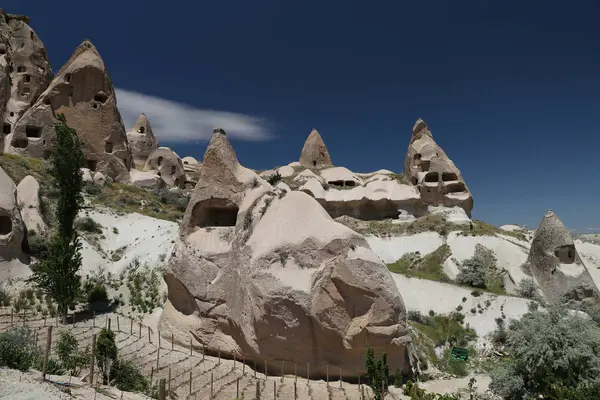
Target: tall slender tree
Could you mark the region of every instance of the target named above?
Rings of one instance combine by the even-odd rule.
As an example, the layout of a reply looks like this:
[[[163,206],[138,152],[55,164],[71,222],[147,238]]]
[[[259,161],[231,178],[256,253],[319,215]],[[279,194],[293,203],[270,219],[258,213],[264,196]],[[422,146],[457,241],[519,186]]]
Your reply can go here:
[[[59,114],[54,127],[56,135],[51,150],[49,171],[52,177],[58,195],[56,203],[56,217],[57,225],[52,233],[47,257],[32,266],[33,275],[30,279],[35,285],[52,297],[57,304],[59,312],[65,321],[70,306],[75,306],[81,285],[81,278],[78,274],[82,260],[80,252],[81,246],[77,232],[74,227],[74,221],[83,204],[83,197],[81,192],[83,188],[83,177],[80,169],[83,163],[84,158],[79,139],[74,129],[68,126],[64,115]]]

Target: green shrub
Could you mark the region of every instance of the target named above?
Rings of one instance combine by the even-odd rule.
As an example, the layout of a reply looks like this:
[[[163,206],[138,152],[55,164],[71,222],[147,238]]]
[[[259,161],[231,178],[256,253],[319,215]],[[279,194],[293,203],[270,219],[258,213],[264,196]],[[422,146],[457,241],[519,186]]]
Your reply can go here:
[[[49,240],[47,236],[43,235],[36,235],[34,236],[28,236],[28,239],[29,255],[38,259],[42,260],[47,258],[49,253]]]
[[[108,301],[107,289],[104,285],[100,283],[96,283],[87,294],[87,303],[90,304],[107,303]]]
[[[25,327],[19,327],[6,332],[0,333],[0,366],[5,366],[9,368],[17,369],[23,371],[27,371],[41,355],[41,351],[36,345],[34,336],[32,331]]]
[[[468,326],[464,327],[461,322],[465,317],[459,313],[452,313],[448,315],[437,315],[430,317],[431,321],[430,325],[425,325],[418,323],[414,323],[414,326],[432,341],[436,346],[449,344],[461,347],[465,347],[469,342],[477,338],[476,332]]]
[[[538,309],[537,303],[530,303],[530,310],[519,320],[512,320],[508,328],[506,339],[506,349],[511,356],[492,371],[490,389],[503,398],[509,400],[537,398],[556,399],[585,399],[592,399],[596,397],[585,397],[586,392],[593,388],[597,389],[600,385],[600,330],[595,322],[586,317],[570,313],[565,307],[558,305],[550,305],[543,311]],[[566,393],[574,397],[564,397]]]
[[[89,364],[91,357],[89,347],[84,351],[78,351],[77,340],[71,331],[63,331],[60,335],[56,344],[56,352],[62,366],[73,375],[75,376],[79,375],[83,368]]]
[[[119,390],[133,392],[146,392],[149,387],[149,382],[142,374],[134,363],[128,360],[119,359],[111,375],[114,378],[116,386]]]
[[[397,262],[386,265],[391,272],[407,275],[406,276],[445,282],[451,282],[450,278],[443,272],[443,264],[447,258],[451,255],[451,250],[449,246],[445,244],[434,251],[422,257],[418,252],[405,254]]]
[[[172,206],[177,210],[184,213],[186,209],[189,202],[189,196],[185,192],[178,190],[172,190],[166,187],[158,190],[157,193],[157,198],[160,203]]]
[[[268,183],[273,186],[276,186],[278,182],[279,182],[282,180],[282,176],[280,175],[278,171],[277,170],[275,174],[268,177],[267,180]]]
[[[367,350],[365,358],[365,364],[369,385],[373,391],[375,400],[382,400],[381,392],[381,388],[387,389],[387,383],[389,375],[389,368],[387,362],[387,357],[385,353],[383,354],[381,359],[377,359],[373,349],[369,347]]]
[[[538,291],[532,278],[525,278],[520,281],[516,290],[516,293],[518,296],[530,299],[534,299],[538,298]]]
[[[418,311],[413,310],[409,310],[407,316],[408,320],[411,321],[424,325],[432,325],[432,319],[428,316],[426,316],[422,314]]]
[[[127,284],[130,294],[130,302],[131,306],[145,314],[151,312],[162,304],[162,301],[159,290],[160,284],[160,270],[156,268],[150,269],[147,265],[141,266],[138,260],[134,260],[127,268]]]
[[[85,232],[102,234],[102,229],[101,225],[91,218],[92,217],[87,216],[86,217],[80,218],[75,221],[75,229]]]
[[[394,379],[394,387],[399,388],[402,386],[402,375],[400,369],[396,369]]]
[[[10,305],[12,300],[12,297],[6,289],[2,287],[0,287],[0,306],[2,306],[6,307]]]
[[[115,333],[110,330],[103,328],[97,338],[96,347],[94,350],[94,354],[99,369],[103,377],[104,382],[107,383],[110,376],[114,376],[113,370],[116,366],[117,356],[117,346],[115,340]]]
[[[103,188],[99,185],[91,182],[85,182],[83,186],[83,191],[88,194],[91,195],[97,195],[101,193]]]

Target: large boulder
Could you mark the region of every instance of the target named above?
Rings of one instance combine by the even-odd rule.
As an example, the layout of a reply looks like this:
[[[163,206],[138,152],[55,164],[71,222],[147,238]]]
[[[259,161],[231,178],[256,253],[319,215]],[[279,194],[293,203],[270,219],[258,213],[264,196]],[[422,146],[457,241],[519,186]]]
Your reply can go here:
[[[41,215],[41,208],[39,198],[39,184],[33,176],[29,175],[23,178],[17,187],[17,202],[21,211],[21,215],[28,231],[29,232],[33,231],[38,234],[43,233],[47,230],[47,226]]]
[[[437,206],[453,207],[457,206],[463,208],[470,218],[473,205],[473,198],[459,170],[438,144],[434,140],[432,134],[427,125],[422,119],[418,119],[414,126],[404,166],[404,172],[406,181],[418,188],[423,202],[428,205]]]
[[[23,258],[23,248],[26,231],[18,206],[17,199],[17,189],[14,183],[1,167],[0,169],[0,282],[11,277],[16,277],[21,274],[14,270],[15,266],[20,266],[21,264],[19,260]]]
[[[358,369],[364,369],[364,355],[368,346],[387,354],[391,370],[409,371],[410,365],[407,346],[410,341],[404,304],[388,270],[371,250],[362,236],[333,220],[317,202],[305,193],[275,189],[252,171],[240,165],[233,149],[222,130],[215,130],[204,157],[199,179],[183,218],[179,240],[176,244],[165,277],[168,288],[168,297],[160,323],[162,332],[174,332],[176,340],[188,344],[190,333],[198,346],[205,346],[208,351],[231,357],[236,354],[276,372],[292,373],[294,366],[310,364],[311,377],[324,376],[329,366],[347,378],[355,377]]]
[[[545,214],[536,231],[530,249],[528,261],[532,274],[547,298],[556,301],[564,302],[574,307],[582,303],[597,302],[600,298],[600,294],[590,274],[579,256],[570,233],[556,214],[549,209]]]
[[[0,115],[4,115],[3,126],[4,135],[10,135],[14,126],[24,113],[38,98],[48,86],[53,76],[51,68],[44,45],[38,36],[28,24],[30,20],[24,16],[8,14],[0,10],[0,109]],[[9,82],[4,81],[9,76]]]
[[[145,114],[142,113],[138,118],[130,131],[127,132],[127,137],[131,150],[134,163],[136,168],[142,169],[151,153],[158,148],[158,142],[154,135],[150,124]]]
[[[327,149],[321,136],[316,129],[312,129],[307,139],[306,140],[301,153],[299,161],[301,165],[307,168],[318,168],[333,165]]]
[[[82,143],[87,168],[93,171],[100,171],[106,176],[121,181],[126,181],[129,177],[128,172],[133,162],[122,120],[117,105],[114,88],[110,79],[105,65],[97,50],[90,41],[86,40],[77,48],[46,90],[16,124],[10,141],[7,145],[10,152],[29,155],[35,157],[47,157],[54,134],[53,124],[57,114],[64,114],[69,126],[75,129]]]
[[[183,187],[186,181],[186,176],[182,161],[178,155],[174,151],[167,147],[159,147],[151,153],[146,162],[143,169],[145,171],[157,171],[157,174],[170,186]]]

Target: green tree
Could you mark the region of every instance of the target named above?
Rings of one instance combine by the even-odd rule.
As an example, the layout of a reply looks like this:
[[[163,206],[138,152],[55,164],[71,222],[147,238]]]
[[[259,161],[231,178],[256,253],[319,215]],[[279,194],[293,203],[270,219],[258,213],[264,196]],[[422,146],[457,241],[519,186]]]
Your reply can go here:
[[[510,357],[494,370],[491,375],[492,381],[489,388],[506,400],[520,400],[538,398],[558,400],[576,399],[585,400],[597,398],[595,394],[600,386],[600,330],[592,320],[570,312],[564,306],[558,305],[548,305],[545,310],[538,309],[536,303],[531,303],[531,309],[520,320],[511,322],[506,332],[506,349]]]
[[[77,376],[85,366],[87,366],[90,360],[89,347],[83,352],[78,351],[77,340],[71,331],[65,331],[60,334],[57,344],[57,348],[56,351],[59,359],[63,367],[73,375]]]
[[[387,392],[387,383],[389,375],[389,368],[387,362],[387,355],[384,353],[381,359],[376,359],[376,357],[373,349],[369,347],[367,350],[365,358],[365,364],[369,381],[369,385],[374,392],[375,400],[382,400],[382,388]]]
[[[110,330],[103,328],[98,336],[94,353],[98,367],[104,379],[104,383],[108,383],[112,372],[113,372],[117,362],[117,355],[118,351],[115,339],[115,334]]]
[[[56,206],[56,216],[57,224],[50,240],[47,257],[32,267],[33,274],[30,281],[51,296],[57,304],[59,313],[66,320],[68,309],[76,304],[81,284],[81,278],[78,274],[81,264],[81,244],[74,226],[74,221],[83,203],[83,198],[81,193],[83,186],[83,180],[80,168],[84,159],[79,140],[75,130],[68,126],[63,114],[57,116],[58,121],[54,126],[56,134],[51,151],[49,171],[54,179],[53,183],[58,194]]]

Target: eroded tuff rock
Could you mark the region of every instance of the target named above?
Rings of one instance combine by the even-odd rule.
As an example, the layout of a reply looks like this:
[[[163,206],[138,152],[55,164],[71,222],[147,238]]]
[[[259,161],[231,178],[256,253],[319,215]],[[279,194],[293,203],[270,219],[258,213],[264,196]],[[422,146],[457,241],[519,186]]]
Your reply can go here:
[[[0,281],[17,275],[13,269],[16,265],[20,265],[19,259],[23,257],[23,244],[26,234],[25,225],[22,220],[17,201],[17,189],[14,183],[1,167],[0,170]]]
[[[358,368],[363,369],[365,348],[370,345],[378,353],[387,352],[391,371],[409,369],[407,346],[409,339],[404,304],[388,270],[374,254],[363,237],[333,220],[313,198],[302,192],[287,192],[280,188],[274,189],[252,171],[240,165],[233,149],[222,131],[216,130],[206,151],[198,183],[194,190],[181,226],[181,235],[172,255],[165,277],[168,287],[168,297],[161,320],[161,331],[177,331],[175,339],[188,344],[190,333],[198,346],[203,345],[211,352],[257,360],[258,367],[268,363],[269,371],[280,373],[284,359],[284,373],[294,372],[293,364],[304,365],[310,361],[311,377],[325,376],[327,365],[347,377],[354,377]]]
[[[144,166],[144,171],[158,171],[156,172],[168,186],[174,186],[182,188],[185,185],[186,177],[182,161],[178,155],[168,147],[159,147],[149,155]]]
[[[154,135],[150,124],[145,114],[142,113],[136,121],[130,131],[127,132],[127,139],[129,143],[134,163],[136,168],[143,168],[150,154],[158,148],[158,142]]]
[[[17,202],[21,211],[21,215],[26,227],[29,232],[36,232],[36,234],[44,233],[48,228],[41,215],[41,210],[39,198],[39,184],[33,176],[28,175],[17,185]]]
[[[330,156],[322,138],[318,131],[316,129],[312,129],[303,147],[299,160],[300,164],[308,168],[315,168],[327,166],[331,166],[332,162]]]
[[[37,35],[28,24],[28,17],[12,15],[0,10],[0,115],[3,115],[3,131],[4,135],[10,135],[15,124],[23,114],[37,99],[48,86],[53,76],[51,68],[44,45]]]
[[[98,52],[91,42],[85,40],[75,51],[36,102],[15,125],[13,134],[7,146],[10,152],[45,158],[50,147],[54,134],[53,124],[55,115],[61,113],[65,115],[68,125],[75,129],[82,143],[87,168],[93,171],[101,171],[104,175],[120,181],[126,181],[129,177],[128,172],[131,166],[132,159],[123,124],[117,105],[113,86],[104,63]]]
[[[593,302],[598,301],[600,295],[587,269],[578,254],[571,236],[569,232],[553,211],[547,210],[534,235],[528,258],[532,274],[540,286],[545,296],[553,300],[565,302],[574,305],[581,302]]]
[[[428,205],[437,206],[453,207],[457,206],[463,208],[470,218],[473,205],[473,198],[463,179],[459,170],[442,149],[433,139],[432,134],[427,125],[422,119],[418,119],[414,126],[404,166],[404,173],[407,181],[418,188],[423,202]]]

